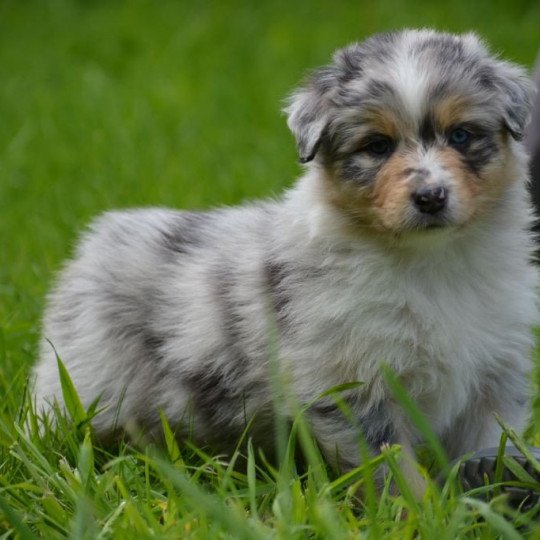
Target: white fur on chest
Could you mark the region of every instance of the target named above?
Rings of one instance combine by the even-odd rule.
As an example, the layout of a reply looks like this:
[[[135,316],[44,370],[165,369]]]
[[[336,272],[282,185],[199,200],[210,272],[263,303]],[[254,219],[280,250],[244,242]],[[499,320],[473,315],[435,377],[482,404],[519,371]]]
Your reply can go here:
[[[316,263],[313,255],[307,256],[322,269],[319,275],[306,281],[297,293],[294,318],[301,322],[295,337],[297,341],[284,350],[284,357],[304,359],[292,365],[297,380],[310,380],[312,395],[344,382],[358,380],[367,383],[373,401],[383,398],[385,392],[380,366],[385,362],[400,376],[410,394],[424,410],[436,430],[443,430],[475,398],[486,378],[498,371],[498,366],[517,362],[516,368],[525,369],[532,344],[529,328],[537,319],[535,295],[536,271],[519,258],[514,262],[510,248],[504,257],[505,245],[518,245],[523,232],[503,230],[499,236],[497,230],[486,231],[486,242],[481,227],[474,238],[456,238],[441,247],[426,240],[425,249],[412,253],[406,250],[393,252],[367,245],[342,253],[322,255]]]

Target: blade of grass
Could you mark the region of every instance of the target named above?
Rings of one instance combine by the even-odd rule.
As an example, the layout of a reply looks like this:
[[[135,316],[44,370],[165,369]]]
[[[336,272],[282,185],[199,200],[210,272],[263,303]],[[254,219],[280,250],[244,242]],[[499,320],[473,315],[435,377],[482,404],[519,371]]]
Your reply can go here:
[[[519,481],[524,482],[530,485],[538,485],[538,482],[511,456],[503,456],[503,462],[506,467]]]
[[[35,540],[37,537],[32,532],[28,526],[27,526],[4,498],[1,494],[0,496],[0,509],[10,524],[20,536],[21,540]]]
[[[55,352],[61,385],[62,394],[67,410],[72,420],[76,426],[81,426],[87,419],[86,413],[73,382],[65,366],[60,358]]]
[[[234,510],[217,497],[205,491],[190,480],[184,475],[160,458],[155,458],[155,467],[162,475],[166,476],[173,485],[188,497],[193,507],[205,514],[211,519],[219,523],[231,534],[233,534],[235,538],[247,540],[254,540],[258,538],[265,538],[254,527],[250,526],[249,522],[242,520]]]
[[[387,366],[383,364],[382,369],[384,378],[390,389],[392,394],[402,407],[407,416],[418,430],[426,442],[433,452],[438,467],[444,472],[448,466],[448,459],[445,451],[426,418],[411,398],[392,370]]]
[[[171,462],[175,463],[179,460],[181,460],[181,453],[178,444],[177,440],[163,411],[159,411],[163,433],[168,454]]]
[[[419,504],[410,488],[407,480],[404,476],[397,462],[395,452],[390,451],[392,447],[382,446],[381,451],[389,468],[392,473],[392,476],[403,498],[409,507],[416,514],[420,512]]]
[[[512,442],[514,444],[527,460],[536,473],[540,474],[540,464],[537,459],[529,449],[527,445],[524,442],[510,426],[508,426],[500,416],[496,414],[495,416],[499,424]]]
[[[250,508],[251,515],[256,519],[258,519],[258,515],[256,499],[257,490],[256,489],[256,481],[255,458],[252,441],[249,438],[247,449],[247,478],[249,494]]]
[[[467,498],[462,499],[462,502],[477,511],[488,524],[506,540],[522,540],[522,537],[504,517],[494,511],[489,504],[479,500],[467,497]]]
[[[499,483],[502,481],[504,469],[503,456],[504,458],[506,444],[508,436],[506,432],[502,431],[498,449],[494,480],[495,483]],[[496,487],[494,493],[496,495],[500,493],[500,487]]]

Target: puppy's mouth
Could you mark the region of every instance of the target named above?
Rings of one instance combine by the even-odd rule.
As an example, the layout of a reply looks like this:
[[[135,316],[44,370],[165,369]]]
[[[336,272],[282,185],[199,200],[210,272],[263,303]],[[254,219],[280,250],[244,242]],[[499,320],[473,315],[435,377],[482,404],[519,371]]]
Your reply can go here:
[[[379,231],[389,235],[394,238],[401,238],[412,237],[410,238],[435,237],[441,235],[446,235],[461,228],[461,224],[454,219],[449,215],[426,216],[419,214],[407,218],[400,223],[389,226],[383,226]]]
[[[441,214],[436,216],[417,214],[413,216],[392,230],[388,230],[392,239],[398,241],[404,245],[416,247],[421,246],[431,246],[434,242],[438,245],[444,245],[448,239],[452,238],[461,229],[461,224],[453,218],[450,213],[447,215]]]
[[[455,224],[446,213],[436,215],[424,215],[420,214],[414,217],[416,218],[409,225],[410,229],[414,231],[435,231],[451,227]]]
[[[379,232],[401,237],[409,235],[415,236],[430,236],[438,234],[444,234],[461,228],[465,223],[449,208],[433,214],[422,213],[409,206],[404,212],[400,213],[398,219],[392,221],[385,219],[387,215],[379,215],[374,225]]]

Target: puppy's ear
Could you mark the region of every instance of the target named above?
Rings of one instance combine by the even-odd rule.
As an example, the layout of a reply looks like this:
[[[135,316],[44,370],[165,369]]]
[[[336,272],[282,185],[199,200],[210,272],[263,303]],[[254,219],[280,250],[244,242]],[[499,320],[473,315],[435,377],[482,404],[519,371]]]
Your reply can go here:
[[[508,131],[515,140],[522,140],[525,128],[529,121],[531,116],[535,90],[534,86],[529,76],[522,68],[507,62],[498,61],[496,71],[498,76],[496,82],[502,95],[503,109],[503,121]]]
[[[315,157],[325,130],[328,124],[330,115],[333,107],[330,97],[337,85],[337,76],[336,71],[332,66],[315,71],[311,76],[306,86],[293,93],[290,97],[284,111],[288,116],[288,125],[296,139],[300,163],[307,163]]]
[[[340,92],[343,92],[347,83],[352,80],[361,77],[364,55],[360,44],[354,43],[337,51],[333,56],[334,63],[313,72],[304,86],[292,94],[284,111],[288,116],[288,125],[296,139],[301,163],[305,163],[314,159],[323,137],[328,130],[333,117],[340,102]]]

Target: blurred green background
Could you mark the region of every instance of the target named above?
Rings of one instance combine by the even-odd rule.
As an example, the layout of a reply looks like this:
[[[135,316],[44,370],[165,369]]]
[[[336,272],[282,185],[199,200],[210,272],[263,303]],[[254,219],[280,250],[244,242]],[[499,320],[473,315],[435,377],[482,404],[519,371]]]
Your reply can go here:
[[[61,262],[71,252],[75,237],[91,217],[104,209],[142,205],[158,205],[201,208],[278,194],[299,172],[293,141],[280,111],[285,97],[308,69],[327,62],[336,48],[376,32],[405,27],[433,27],[457,32],[475,30],[507,58],[531,66],[540,46],[540,4],[539,0],[430,2],[398,0],[364,1],[163,1],[139,0],[133,1],[1,0],[0,9],[0,387],[17,391],[33,357],[45,292]]]

